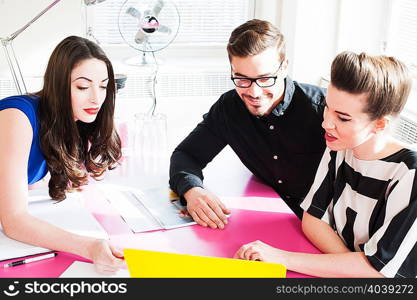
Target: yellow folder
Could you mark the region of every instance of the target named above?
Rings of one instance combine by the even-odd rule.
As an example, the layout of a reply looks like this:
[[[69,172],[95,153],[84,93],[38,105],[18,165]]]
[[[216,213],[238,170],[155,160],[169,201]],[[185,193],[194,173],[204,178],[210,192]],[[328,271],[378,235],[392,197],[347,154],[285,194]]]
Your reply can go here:
[[[136,278],[282,278],[286,276],[286,269],[284,265],[257,261],[253,261],[225,258],[210,257],[189,255],[168,253],[135,249],[124,249],[124,256],[127,263],[130,276]]]

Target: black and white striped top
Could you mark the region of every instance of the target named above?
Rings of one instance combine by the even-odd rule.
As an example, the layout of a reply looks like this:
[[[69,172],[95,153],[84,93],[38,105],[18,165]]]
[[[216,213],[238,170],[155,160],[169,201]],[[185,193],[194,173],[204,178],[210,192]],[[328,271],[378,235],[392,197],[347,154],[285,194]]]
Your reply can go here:
[[[301,205],[304,210],[332,226],[351,251],[363,251],[374,268],[386,277],[417,277],[417,178],[416,174],[417,164],[417,152],[406,149],[401,150],[383,159],[367,161],[354,158],[352,150],[332,151],[327,148],[320,163],[313,185]]]

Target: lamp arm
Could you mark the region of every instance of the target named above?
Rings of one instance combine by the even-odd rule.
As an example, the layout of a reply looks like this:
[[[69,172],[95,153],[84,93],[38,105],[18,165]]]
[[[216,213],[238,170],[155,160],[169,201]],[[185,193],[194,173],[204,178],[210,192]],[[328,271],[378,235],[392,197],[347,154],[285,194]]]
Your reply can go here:
[[[1,43],[5,52],[6,58],[16,89],[19,95],[20,94],[26,94],[27,90],[25,82],[18,62],[13,48],[12,45],[12,41],[9,41],[1,40]]]
[[[35,22],[43,15],[59,2],[62,0],[54,0],[44,9],[26,24],[24,26],[5,38],[0,38],[0,43],[3,47],[10,70],[18,93],[20,94],[27,93],[26,86],[24,80],[18,61],[14,52],[12,44],[13,40]],[[84,0],[85,5],[91,5],[105,1],[106,0]]]
[[[20,67],[13,48],[12,43],[14,39],[31,25],[38,19],[55,5],[62,0],[55,0],[21,28],[16,31],[7,37],[5,38],[0,38],[1,45],[2,45],[5,52],[6,57],[15,85],[16,89],[19,94],[26,94],[27,92],[26,86]]]
[[[12,41],[14,39],[21,33],[25,30],[31,25],[38,19],[55,5],[62,0],[55,0],[43,10],[31,20],[21,28],[16,31],[6,38],[4,40],[8,41]]]

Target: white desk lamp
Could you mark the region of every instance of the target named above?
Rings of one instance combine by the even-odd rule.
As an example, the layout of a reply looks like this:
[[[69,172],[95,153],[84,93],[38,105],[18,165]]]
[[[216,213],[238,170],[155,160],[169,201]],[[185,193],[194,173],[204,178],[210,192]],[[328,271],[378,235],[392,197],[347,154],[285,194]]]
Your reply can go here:
[[[27,91],[23,76],[18,62],[12,45],[13,40],[20,34],[24,31],[44,14],[59,2],[62,0],[55,0],[43,10],[31,20],[21,28],[5,38],[0,38],[1,43],[5,52],[6,58],[13,78],[18,94],[26,94]],[[104,1],[106,0],[83,0],[86,6],[93,5]]]

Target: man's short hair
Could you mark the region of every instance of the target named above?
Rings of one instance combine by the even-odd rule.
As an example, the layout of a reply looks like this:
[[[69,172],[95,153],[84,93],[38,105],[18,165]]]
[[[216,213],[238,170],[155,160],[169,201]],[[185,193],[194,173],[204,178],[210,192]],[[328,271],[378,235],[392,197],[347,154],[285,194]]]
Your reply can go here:
[[[285,43],[283,35],[278,28],[271,23],[267,21],[256,19],[252,19],[237,27],[231,34],[227,47],[229,58],[231,61],[232,56],[243,57],[256,55],[271,47],[276,47],[281,61],[285,59],[286,56],[285,51]]]
[[[393,57],[383,56],[372,56],[365,53],[358,54],[348,51],[340,53],[333,61],[331,68],[331,84],[338,89],[350,93],[355,94],[368,93],[367,101],[364,112],[368,114],[371,120],[375,120],[388,115],[396,116],[401,112],[407,100],[412,84],[412,80],[407,68],[402,62]]]

